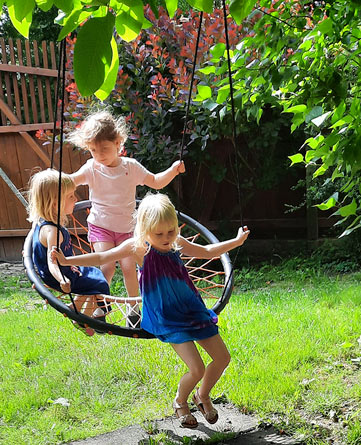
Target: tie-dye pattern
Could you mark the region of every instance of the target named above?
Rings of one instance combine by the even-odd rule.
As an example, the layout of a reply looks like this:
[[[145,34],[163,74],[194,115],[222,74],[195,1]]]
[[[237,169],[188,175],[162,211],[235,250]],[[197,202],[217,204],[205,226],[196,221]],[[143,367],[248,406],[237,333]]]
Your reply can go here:
[[[200,330],[205,329],[211,336],[216,334],[218,330],[210,313],[192,282],[178,252],[172,251],[163,254],[152,247],[144,258],[144,263],[140,270],[140,275],[139,279],[141,294],[143,298],[143,307],[142,328],[160,338],[166,334],[179,333],[180,339],[184,331],[188,342],[190,332],[194,332],[195,339],[199,338]]]

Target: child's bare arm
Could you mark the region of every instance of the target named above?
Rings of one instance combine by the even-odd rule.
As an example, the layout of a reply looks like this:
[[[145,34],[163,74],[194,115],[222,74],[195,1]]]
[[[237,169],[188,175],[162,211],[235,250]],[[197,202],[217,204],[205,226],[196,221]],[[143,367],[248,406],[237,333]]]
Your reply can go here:
[[[82,168],[79,169],[79,170],[75,172],[70,175],[76,187],[78,186],[86,183],[85,176]]]
[[[134,255],[133,244],[133,239],[129,239],[124,242],[118,246],[106,251],[102,252],[97,252],[86,254],[65,257],[63,253],[55,248],[52,249],[51,253],[51,257],[52,261],[58,261],[60,265],[69,266],[97,266],[105,264],[119,260],[119,259]]]
[[[47,225],[42,228],[41,233],[41,241],[46,245],[47,249],[47,261],[49,270],[53,277],[58,281],[63,292],[67,293],[71,291],[70,281],[67,277],[63,276],[60,270],[57,262],[54,263],[51,259],[51,249],[57,245],[57,228],[51,225]],[[59,240],[60,244],[63,240],[63,237],[61,233],[59,235]]]
[[[240,227],[238,230],[237,236],[233,239],[217,243],[205,245],[201,245],[192,243],[180,236],[179,239],[179,243],[182,248],[182,252],[187,255],[207,259],[211,258],[216,257],[237,247],[242,245],[246,240],[250,232],[246,226],[244,227]]]
[[[157,174],[152,173],[148,174],[144,182],[145,185],[154,189],[161,189],[170,183],[174,178],[176,176],[181,173],[185,173],[185,167],[183,161],[175,161],[170,168],[164,171]]]

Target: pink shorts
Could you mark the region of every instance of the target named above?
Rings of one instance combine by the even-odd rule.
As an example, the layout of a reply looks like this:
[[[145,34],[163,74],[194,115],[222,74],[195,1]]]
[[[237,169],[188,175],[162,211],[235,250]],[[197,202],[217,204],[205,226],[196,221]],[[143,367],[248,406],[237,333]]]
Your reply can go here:
[[[88,239],[91,243],[98,242],[111,242],[116,246],[120,244],[127,239],[131,238],[133,235],[133,233],[120,233],[116,232],[88,223]]]

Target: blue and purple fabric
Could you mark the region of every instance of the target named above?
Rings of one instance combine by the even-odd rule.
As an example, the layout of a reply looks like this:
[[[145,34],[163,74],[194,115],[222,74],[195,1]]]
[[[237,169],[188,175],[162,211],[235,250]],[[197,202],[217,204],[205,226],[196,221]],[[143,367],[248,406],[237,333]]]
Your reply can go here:
[[[60,266],[63,273],[71,282],[71,292],[81,295],[90,295],[105,294],[109,295],[110,291],[109,286],[101,270],[95,267],[78,267]],[[59,283],[49,271],[47,257],[47,248],[42,245],[39,239],[40,229],[45,225],[52,225],[56,227],[54,223],[42,220],[35,227],[33,235],[33,261],[41,278],[45,284],[54,289],[61,291]],[[72,256],[73,252],[70,234],[64,226],[60,228],[63,237],[63,241],[60,246],[65,256]],[[104,305],[98,302],[99,307]]]
[[[159,252],[151,246],[149,252],[145,255],[143,265],[140,269],[139,279],[141,295],[143,299],[141,327],[151,333],[164,342],[177,343],[205,339],[216,335],[218,331],[216,314],[212,311],[208,310],[190,278],[178,252],[172,250],[166,253]]]

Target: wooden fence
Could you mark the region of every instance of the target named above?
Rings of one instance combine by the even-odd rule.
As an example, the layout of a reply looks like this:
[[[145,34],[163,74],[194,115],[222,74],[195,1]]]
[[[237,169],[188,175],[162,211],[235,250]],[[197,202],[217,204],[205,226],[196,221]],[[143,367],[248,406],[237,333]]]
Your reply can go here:
[[[12,260],[21,258],[21,251],[24,238],[30,227],[26,219],[25,203],[16,191],[25,192],[30,176],[38,169],[50,167],[51,151],[50,145],[43,145],[35,136],[36,130],[44,130],[53,129],[55,92],[57,79],[57,48],[54,42],[32,42],[20,40],[13,41],[0,38],[0,189],[0,260]],[[87,155],[73,150],[69,147],[65,147],[63,166],[65,172],[72,172],[79,168],[87,159]],[[85,198],[86,194],[84,189],[79,191],[79,199]]]

